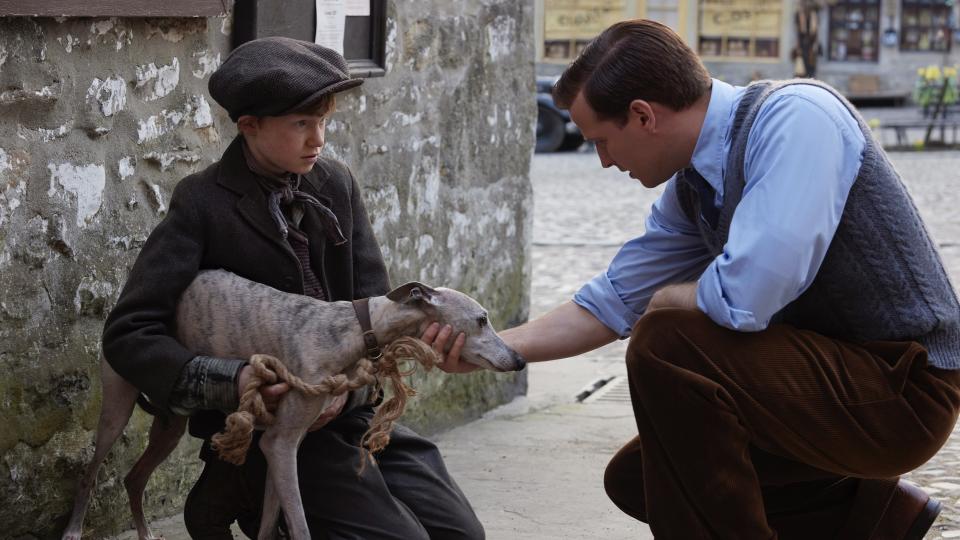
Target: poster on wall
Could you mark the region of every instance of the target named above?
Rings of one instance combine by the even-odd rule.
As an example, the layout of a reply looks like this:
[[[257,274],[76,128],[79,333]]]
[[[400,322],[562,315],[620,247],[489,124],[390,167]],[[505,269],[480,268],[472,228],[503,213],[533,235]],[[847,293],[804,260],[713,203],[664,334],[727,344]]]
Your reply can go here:
[[[316,12],[315,43],[334,49],[340,54],[344,54],[344,34],[346,19],[346,2],[342,0],[316,0]]]

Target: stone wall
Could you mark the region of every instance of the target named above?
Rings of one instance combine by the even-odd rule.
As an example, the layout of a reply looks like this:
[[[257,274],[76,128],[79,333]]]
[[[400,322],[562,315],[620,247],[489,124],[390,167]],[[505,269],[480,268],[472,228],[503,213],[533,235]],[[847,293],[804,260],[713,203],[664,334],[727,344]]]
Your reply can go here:
[[[0,426],[0,521],[4,538],[57,538],[70,510],[75,480],[92,453],[92,439],[101,403],[98,364],[100,330],[143,241],[163,215],[176,181],[216,160],[237,132],[206,91],[208,77],[229,51],[230,19],[54,19],[0,18]],[[430,0],[419,2],[388,2],[387,74],[342,97],[329,128],[327,152],[349,164],[366,191],[368,207],[395,284],[411,279],[457,288],[475,296],[488,308],[498,329],[527,318],[529,282],[530,194],[528,175],[534,123],[532,1]],[[466,420],[525,391],[525,374],[417,375],[413,384],[421,391],[405,420],[427,433]],[[150,418],[138,411],[101,471],[86,530],[91,539],[113,533],[130,525],[122,478],[144,446]],[[177,512],[198,472],[197,442],[187,437],[148,485],[147,510],[153,516]]]

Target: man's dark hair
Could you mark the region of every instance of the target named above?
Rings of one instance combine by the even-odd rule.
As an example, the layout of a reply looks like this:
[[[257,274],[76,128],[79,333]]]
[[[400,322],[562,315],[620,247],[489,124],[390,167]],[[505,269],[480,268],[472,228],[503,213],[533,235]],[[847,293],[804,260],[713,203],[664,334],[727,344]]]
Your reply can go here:
[[[612,120],[622,123],[626,122],[630,102],[636,99],[659,103],[677,111],[690,107],[711,88],[710,75],[695,52],[670,28],[657,22],[643,19],[635,19],[616,23],[592,40],[564,72],[553,88],[553,99],[559,107],[568,109],[582,90],[587,103],[601,120]]]

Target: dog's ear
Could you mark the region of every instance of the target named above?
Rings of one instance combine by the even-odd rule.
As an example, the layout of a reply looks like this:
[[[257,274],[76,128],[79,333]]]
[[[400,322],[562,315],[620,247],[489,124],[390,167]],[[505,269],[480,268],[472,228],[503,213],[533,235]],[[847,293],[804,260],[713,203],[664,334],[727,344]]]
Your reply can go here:
[[[387,298],[392,301],[405,304],[409,303],[418,302],[434,303],[435,296],[438,292],[430,287],[418,282],[409,282],[398,287],[386,294]]]

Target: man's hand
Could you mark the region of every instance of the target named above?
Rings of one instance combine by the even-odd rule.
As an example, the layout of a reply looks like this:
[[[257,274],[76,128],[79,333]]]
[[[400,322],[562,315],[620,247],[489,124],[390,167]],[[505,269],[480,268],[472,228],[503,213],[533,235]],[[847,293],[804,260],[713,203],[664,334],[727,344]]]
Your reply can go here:
[[[259,392],[267,409],[271,413],[275,412],[281,398],[290,388],[288,384],[283,382],[275,384],[264,385],[259,388]],[[307,431],[313,431],[321,428],[339,415],[347,401],[348,392],[335,397],[331,404],[326,408]],[[254,370],[250,365],[242,367],[238,379],[238,396],[242,396],[244,389],[254,376]]]
[[[420,339],[437,352],[441,360],[438,366],[441,370],[450,373],[466,373],[478,370],[478,366],[461,361],[460,357],[466,338],[464,333],[458,334],[449,347],[448,343],[454,331],[450,325],[442,326],[438,323],[434,322],[427,327]]]
[[[663,308],[676,308],[692,310],[698,310],[696,295],[697,295],[697,282],[691,282],[667,286],[657,291],[651,299],[647,307],[647,311]]]

